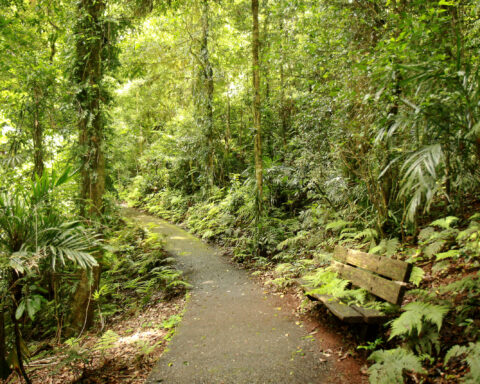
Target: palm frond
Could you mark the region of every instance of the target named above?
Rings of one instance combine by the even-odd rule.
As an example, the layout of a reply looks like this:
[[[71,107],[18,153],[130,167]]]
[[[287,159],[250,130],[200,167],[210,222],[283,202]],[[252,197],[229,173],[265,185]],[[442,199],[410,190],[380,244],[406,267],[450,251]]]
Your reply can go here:
[[[424,211],[428,211],[434,196],[441,190],[439,181],[441,177],[440,170],[443,165],[444,159],[444,154],[440,144],[436,144],[427,146],[415,152],[406,160],[401,169],[403,176],[401,180],[402,185],[398,195],[409,200],[407,214],[407,220],[413,221],[420,206],[424,203]]]

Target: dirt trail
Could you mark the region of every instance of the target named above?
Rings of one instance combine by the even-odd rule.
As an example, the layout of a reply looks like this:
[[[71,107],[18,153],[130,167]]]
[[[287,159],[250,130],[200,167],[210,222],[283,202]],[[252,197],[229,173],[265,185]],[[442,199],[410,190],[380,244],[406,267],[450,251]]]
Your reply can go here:
[[[236,268],[220,255],[219,250],[206,244],[178,227],[132,209],[127,209],[125,214],[153,231],[165,236],[167,250],[175,256],[188,281],[192,286],[190,300],[184,317],[166,352],[161,358],[147,380],[148,384],[160,383],[177,384],[206,384],[223,383],[227,384],[286,383],[308,384],[329,382],[328,378],[335,375],[328,362],[323,360],[317,344],[293,315],[275,306],[274,301],[262,291],[261,287],[252,280],[246,271]]]

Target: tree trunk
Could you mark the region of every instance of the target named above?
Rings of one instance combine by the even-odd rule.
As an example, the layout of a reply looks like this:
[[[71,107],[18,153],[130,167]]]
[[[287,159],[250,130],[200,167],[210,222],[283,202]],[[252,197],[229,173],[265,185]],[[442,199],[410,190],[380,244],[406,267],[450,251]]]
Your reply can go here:
[[[228,88],[227,90],[227,103],[226,120],[225,143],[226,158],[225,167],[225,175],[228,180],[228,176],[230,168],[230,152],[231,130],[231,111],[230,94]],[[226,180],[222,180],[223,183]]]
[[[14,280],[11,286],[13,286],[12,293],[12,306],[10,316],[11,314],[11,320],[14,327],[14,335],[15,349],[16,355],[18,362],[18,369],[20,373],[23,377],[27,384],[32,384],[26,372],[23,362],[22,343],[20,328],[16,315],[17,310],[18,306],[22,299],[22,284],[18,281],[23,277],[15,272]]]
[[[261,110],[260,87],[259,49],[259,0],[252,0],[252,14],[253,18],[252,41],[252,56],[253,78],[254,97],[253,104],[253,118],[255,133],[254,149],[255,163],[256,188],[257,190],[257,203],[259,214],[262,212],[263,190],[263,175],[262,152],[261,127]]]
[[[88,271],[82,270],[79,284],[75,293],[72,305],[72,311],[70,321],[70,328],[67,332],[67,335],[72,336],[76,333],[80,332],[80,333],[92,326],[94,318],[93,316],[94,312],[94,305],[92,295],[99,287],[100,279],[100,267],[94,267],[92,272],[93,282],[89,277]]]
[[[2,306],[0,309],[0,379],[6,379],[10,375],[11,371],[6,360],[7,353],[6,349],[5,330],[5,319],[4,310]]]
[[[103,19],[105,7],[105,0],[81,0],[78,4],[77,14],[78,18],[76,29],[76,64],[74,74],[74,78],[81,91],[77,93],[79,142],[81,161],[81,186],[80,190],[81,204],[80,208],[81,214],[89,220],[99,219],[103,211],[103,197],[105,189],[104,125],[104,120],[102,112],[102,81],[104,73],[102,62],[106,26]],[[83,271],[72,305],[70,333],[88,328],[93,322],[93,307],[91,295],[98,286],[101,271],[99,266],[93,270],[93,286],[90,285],[87,271]]]
[[[208,0],[202,0],[202,15],[201,13],[202,25],[201,54],[201,58],[203,66],[202,71],[202,77],[205,94],[205,105],[202,111],[203,116],[205,133],[207,140],[208,151],[207,164],[207,177],[209,186],[212,187],[214,183],[214,147],[213,143],[214,135],[213,129],[214,125],[213,116],[213,97],[214,91],[213,70],[210,62],[208,45],[209,33],[209,4]]]
[[[288,129],[287,122],[287,108],[285,94],[285,74],[284,67],[286,60],[285,49],[285,45],[286,41],[284,42],[288,37],[288,33],[284,26],[283,19],[280,19],[280,23],[281,41],[281,52],[280,75],[280,102],[281,130],[282,140],[284,151],[283,157],[285,156],[287,147],[287,133]]]
[[[265,93],[264,104],[268,106],[268,101],[270,98],[270,81],[269,77],[270,63],[269,56],[270,58],[270,51],[269,28],[269,17],[270,13],[268,7],[268,0],[263,0],[262,6],[264,10],[265,14],[263,26],[263,33],[262,40],[263,44],[262,49],[262,71],[263,77],[265,84]]]
[[[44,169],[44,162],[43,139],[43,128],[40,121],[40,93],[37,87],[35,86],[33,91],[34,93],[34,112],[33,137],[34,159],[34,167],[33,178],[42,176]]]
[[[102,214],[102,200],[105,188],[105,162],[103,149],[104,135],[104,121],[101,109],[101,84],[103,76],[102,57],[104,34],[104,23],[102,18],[105,7],[105,0],[82,0],[79,4],[78,13],[79,21],[77,26],[79,38],[76,44],[77,64],[75,76],[79,86],[83,88],[77,95],[77,102],[79,109],[79,119],[78,124],[82,166],[81,173],[82,178],[81,197],[83,203],[81,207],[82,214],[92,218]]]

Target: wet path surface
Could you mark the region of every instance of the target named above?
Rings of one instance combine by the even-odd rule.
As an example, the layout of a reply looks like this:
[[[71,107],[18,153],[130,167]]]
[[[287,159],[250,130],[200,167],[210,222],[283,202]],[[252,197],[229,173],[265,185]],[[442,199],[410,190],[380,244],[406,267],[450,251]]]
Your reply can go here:
[[[150,375],[146,383],[191,384],[248,384],[267,383],[271,384],[294,383],[323,383],[328,375],[328,364],[321,361],[317,345],[302,327],[298,325],[294,317],[275,307],[273,302],[249,276],[247,272],[237,268],[227,261],[216,248],[209,246],[180,228],[156,218],[132,209],[126,209],[125,214],[150,230],[165,236],[166,248],[178,261],[178,267],[184,271],[186,280],[192,285],[191,296],[185,315],[170,344],[167,352],[163,355]]]

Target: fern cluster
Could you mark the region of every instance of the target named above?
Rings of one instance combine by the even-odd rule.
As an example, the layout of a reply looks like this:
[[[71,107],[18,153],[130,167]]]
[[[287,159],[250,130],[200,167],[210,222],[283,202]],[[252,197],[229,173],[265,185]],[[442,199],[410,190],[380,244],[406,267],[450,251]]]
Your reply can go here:
[[[403,309],[403,313],[396,319],[391,322],[391,329],[390,338],[399,337],[405,341],[409,349],[418,353],[432,355],[433,349],[438,353],[440,352],[439,335],[443,320],[450,309],[447,305],[436,305],[425,302],[418,301],[407,304]]]
[[[294,278],[302,274],[312,287],[311,293],[334,296],[346,304],[353,304],[375,308],[387,313],[392,311],[392,306],[375,300],[364,289],[351,289],[349,282],[340,278],[328,268],[332,255],[326,251],[338,244],[363,249],[371,253],[393,258],[401,252],[411,262],[433,263],[432,271],[433,275],[446,270],[460,260],[476,262],[479,252],[479,217],[473,215],[466,229],[460,230],[460,221],[457,217],[451,216],[436,220],[420,231],[417,248],[406,247],[394,236],[382,238],[374,221],[360,220],[347,209],[336,211],[325,205],[315,202],[299,211],[296,218],[286,214],[286,210],[271,206],[267,207],[268,213],[258,218],[254,196],[254,186],[248,178],[242,183],[239,176],[233,180],[229,189],[214,188],[209,194],[183,195],[177,190],[166,189],[152,194],[143,199],[149,211],[173,221],[183,221],[190,230],[207,241],[215,241],[231,248],[237,261],[253,261],[257,268],[273,268],[274,279],[270,283],[281,289],[289,286]],[[406,305],[399,317],[390,322],[390,344],[401,343],[402,347],[374,352],[370,358],[375,362],[369,370],[371,383],[402,382],[407,372],[425,373],[424,367],[441,356],[440,339],[443,321],[450,309],[458,324],[473,338],[477,333],[474,313],[479,303],[479,279],[470,276],[444,287],[440,287],[436,293],[421,288],[425,277],[425,270],[414,263],[409,283],[418,288],[409,291],[417,300]],[[453,308],[443,303],[437,295],[462,295],[462,300]],[[148,284],[138,289],[148,292],[151,288]],[[134,287],[138,282],[134,278],[130,282]]]
[[[421,359],[411,352],[402,348],[397,348],[390,350],[378,350],[371,354],[368,359],[374,361],[374,363],[368,370],[370,377],[370,382],[374,384],[400,384],[404,383],[404,374],[408,371],[420,373],[426,372],[422,366]]]
[[[104,257],[104,263],[109,267],[104,273],[100,286],[94,297],[99,301],[104,316],[108,316],[123,310],[130,305],[134,305],[139,302],[144,304],[148,303],[153,295],[158,292],[164,292],[168,294],[173,294],[183,290],[188,284],[182,280],[182,273],[172,266],[174,259],[170,258],[163,249],[163,242],[156,234],[150,233],[145,229],[129,225],[111,235],[109,243],[109,250]]]

